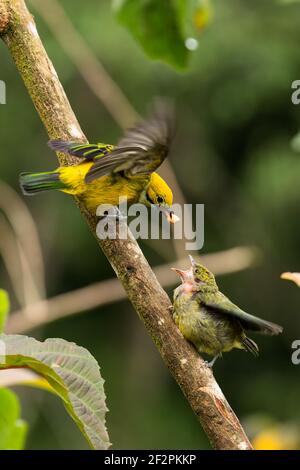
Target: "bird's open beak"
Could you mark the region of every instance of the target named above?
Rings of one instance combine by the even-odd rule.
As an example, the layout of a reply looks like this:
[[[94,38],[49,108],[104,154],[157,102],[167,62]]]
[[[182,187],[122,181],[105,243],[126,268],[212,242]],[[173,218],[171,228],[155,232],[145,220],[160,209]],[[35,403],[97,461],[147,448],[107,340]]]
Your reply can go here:
[[[192,270],[191,268],[187,270],[181,270],[177,268],[171,268],[171,270],[175,272],[178,276],[180,276],[182,283],[190,281],[193,279],[193,275]]]
[[[196,261],[194,259],[190,254],[189,257],[191,264],[192,268],[196,265]]]
[[[162,206],[157,206],[159,205],[155,206],[162,212],[163,212],[167,219],[169,223],[170,223],[174,224],[180,220],[179,218],[170,207],[161,205]]]

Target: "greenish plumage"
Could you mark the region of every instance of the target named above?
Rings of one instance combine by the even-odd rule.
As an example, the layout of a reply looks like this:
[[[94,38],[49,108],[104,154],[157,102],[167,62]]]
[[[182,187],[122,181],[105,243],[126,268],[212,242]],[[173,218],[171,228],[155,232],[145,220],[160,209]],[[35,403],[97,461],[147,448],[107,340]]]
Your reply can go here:
[[[196,347],[198,351],[214,356],[211,366],[217,357],[233,348],[244,349],[258,356],[258,347],[254,341],[246,336],[245,330],[253,331],[268,335],[280,334],[282,327],[249,314],[245,312],[233,303],[223,294],[219,290],[213,274],[208,269],[192,260],[192,267],[189,271],[174,270],[181,276],[182,284],[174,290],[174,320],[184,337]]]
[[[22,173],[20,176],[22,190],[25,195],[30,195],[41,192],[50,190],[51,189],[63,190],[66,186],[60,179],[59,173],[55,171],[50,172],[36,173]]]

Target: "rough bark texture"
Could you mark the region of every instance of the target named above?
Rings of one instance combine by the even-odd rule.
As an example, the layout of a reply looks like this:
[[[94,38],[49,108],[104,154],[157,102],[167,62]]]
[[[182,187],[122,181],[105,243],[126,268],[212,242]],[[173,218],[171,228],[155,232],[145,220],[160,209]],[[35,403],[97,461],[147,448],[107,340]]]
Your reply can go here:
[[[9,10],[8,8],[9,0],[2,0],[0,4],[0,34],[3,34],[6,30],[8,26],[9,22]]]
[[[193,348],[185,341],[171,318],[169,298],[158,282],[138,245],[130,234],[128,240],[110,240],[98,242],[115,271],[135,309],[145,325],[167,366],[180,386],[190,405],[203,427],[213,447],[217,449],[251,449],[251,445],[238,420],[225,398],[211,371]],[[0,28],[2,24],[2,38],[9,50],[51,139],[57,138],[75,140],[85,140],[84,135],[72,110],[52,64],[39,38],[34,21],[23,0],[0,0]],[[97,220],[76,200],[94,235]],[[61,164],[73,164],[75,159],[60,154],[58,157]]]

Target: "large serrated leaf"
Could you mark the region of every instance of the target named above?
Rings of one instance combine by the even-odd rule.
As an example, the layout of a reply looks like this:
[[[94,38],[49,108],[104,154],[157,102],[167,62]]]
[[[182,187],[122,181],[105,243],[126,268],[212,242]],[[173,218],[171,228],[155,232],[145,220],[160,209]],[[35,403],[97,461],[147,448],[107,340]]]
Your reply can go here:
[[[48,339],[43,342],[24,336],[2,334],[0,338],[0,369],[6,369],[12,367],[28,367],[45,377],[55,391],[62,399],[68,412],[77,424],[93,449],[107,449],[110,445],[105,423],[105,415],[107,411],[105,400],[104,382],[101,377],[98,363],[87,350],[73,343],[60,339]],[[1,359],[1,350],[4,355]]]
[[[22,450],[24,447],[27,430],[27,425],[24,421],[20,419],[20,405],[17,396],[11,391],[0,387],[0,450]]]
[[[9,301],[8,294],[2,289],[0,289],[0,332],[1,334],[3,330],[5,325],[6,320],[9,310]]]

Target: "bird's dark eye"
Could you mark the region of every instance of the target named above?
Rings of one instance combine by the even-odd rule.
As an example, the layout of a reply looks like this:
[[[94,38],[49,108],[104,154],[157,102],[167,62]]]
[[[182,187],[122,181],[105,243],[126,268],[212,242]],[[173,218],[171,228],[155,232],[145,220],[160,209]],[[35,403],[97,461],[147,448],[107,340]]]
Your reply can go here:
[[[163,198],[160,196],[157,197],[157,202],[159,203],[163,203]]]
[[[197,275],[200,273],[198,269],[196,269],[195,272],[196,276]]]
[[[146,197],[147,201],[151,204],[154,204],[154,202],[150,197],[148,193],[146,193]]]

